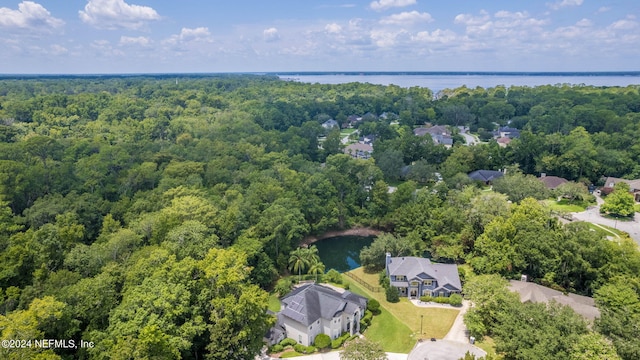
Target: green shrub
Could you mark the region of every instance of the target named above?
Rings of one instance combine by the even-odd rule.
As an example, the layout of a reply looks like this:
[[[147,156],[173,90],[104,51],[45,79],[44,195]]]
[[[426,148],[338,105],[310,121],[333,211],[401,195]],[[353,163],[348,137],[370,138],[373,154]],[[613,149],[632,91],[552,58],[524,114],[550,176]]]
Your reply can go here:
[[[287,294],[291,291],[292,286],[292,282],[290,278],[283,278],[279,280],[278,280],[276,285],[274,289],[280,296],[283,296]]]
[[[436,297],[432,299],[437,303],[442,304],[447,304],[449,303],[449,299],[445,297]]]
[[[339,337],[331,342],[331,347],[332,349],[336,349],[342,346],[346,340],[350,337],[350,334],[346,332]]]
[[[306,351],[306,349],[307,347],[301,344],[297,344],[293,347],[296,352],[304,354]]]
[[[280,352],[284,350],[284,348],[283,346],[279,344],[275,344],[270,348],[270,352],[272,353],[276,353]]]
[[[371,312],[372,314],[376,315],[380,314],[380,304],[377,300],[373,299],[370,299],[368,302],[367,306],[367,310]]]
[[[451,294],[449,298],[449,304],[453,306],[460,306],[462,303],[462,296],[459,294],[454,294]]]
[[[362,333],[367,329],[369,325],[361,321],[360,324],[360,333]]]
[[[384,270],[379,273],[379,284],[384,287],[386,288],[389,284],[389,279],[387,275],[385,270]]]
[[[316,336],[314,340],[314,344],[317,348],[322,349],[329,347],[331,344],[331,339],[328,335],[324,334],[320,334]]]
[[[342,276],[338,271],[334,269],[330,269],[324,276],[324,279],[329,282],[340,284],[342,283]]]
[[[433,301],[433,298],[430,296],[421,296],[420,299],[420,301],[425,302],[429,302]]]
[[[312,354],[317,351],[317,348],[313,346],[309,345],[311,346],[307,346],[304,353],[307,354]]]
[[[385,291],[386,299],[388,302],[395,303],[399,302],[399,294],[397,288],[396,288],[392,286],[388,286]]]
[[[344,341],[339,338],[336,339],[331,341],[331,348],[333,349],[337,349],[341,347]]]
[[[368,325],[370,325],[371,321],[373,317],[373,313],[371,311],[367,310],[366,309],[365,314],[361,320],[361,322],[363,322],[367,324]]]
[[[293,346],[297,344],[297,343],[294,339],[290,338],[284,338],[279,344],[284,347],[289,346]]]

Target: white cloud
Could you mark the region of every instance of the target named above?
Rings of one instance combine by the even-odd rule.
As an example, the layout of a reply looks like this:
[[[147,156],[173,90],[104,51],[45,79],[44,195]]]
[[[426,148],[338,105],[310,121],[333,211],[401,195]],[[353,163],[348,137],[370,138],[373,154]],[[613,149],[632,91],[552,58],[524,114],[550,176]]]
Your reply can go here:
[[[482,10],[480,13],[480,16],[475,16],[471,14],[461,14],[457,15],[454,19],[454,24],[462,24],[468,26],[476,26],[484,24],[490,21],[490,16],[486,11]]]
[[[173,45],[181,43],[200,42],[212,42],[213,40],[208,28],[206,27],[199,27],[197,28],[182,28],[180,34],[175,34],[163,41],[166,44]]]
[[[54,44],[50,46],[50,53],[53,55],[62,55],[68,53],[68,49],[63,46],[56,44]]]
[[[504,11],[499,11],[493,15],[497,18],[501,18],[520,19],[524,19],[529,17],[529,16],[527,12],[512,12],[506,11],[502,10]]]
[[[388,31],[381,29],[375,29],[371,31],[371,38],[375,44],[379,47],[383,48],[387,48],[392,47],[397,44],[398,38],[403,35],[407,35],[406,31],[402,30],[396,31]]]
[[[111,30],[120,28],[135,29],[140,29],[149,21],[160,19],[160,15],[152,8],[147,6],[133,5],[128,4],[123,0],[89,0],[85,6],[84,11],[79,11],[79,16],[82,21],[97,28]]]
[[[638,27],[638,23],[633,16],[628,17],[628,18],[616,21],[609,26],[610,29],[615,30],[630,30],[634,29]]]
[[[151,38],[141,36],[137,37],[121,36],[119,43],[120,45],[129,46],[141,46],[145,47],[150,45],[152,42]]]
[[[330,23],[332,24],[327,24],[324,28],[327,33],[336,34],[341,32],[342,31],[342,27],[339,24],[335,23]]]
[[[24,1],[18,4],[18,9],[16,10],[4,7],[0,8],[0,28],[13,29],[33,30],[36,31],[49,31],[62,27],[65,23],[63,20],[53,17],[48,10],[41,5],[31,1]]]
[[[397,7],[404,7],[416,4],[418,2],[415,0],[377,0],[379,1],[374,1],[370,3],[371,9],[378,11],[382,11],[390,8]]]
[[[583,27],[589,27],[593,25],[592,21],[588,19],[584,18],[582,19],[576,23],[576,26]]]
[[[393,25],[412,24],[422,22],[429,22],[434,21],[432,17],[428,12],[420,13],[417,11],[413,11],[409,12],[404,12],[396,14],[391,15],[380,20],[380,23],[386,25]]]
[[[602,6],[604,7],[600,7],[597,11],[597,13],[602,13],[610,11],[611,9],[610,7]]]
[[[438,29],[430,33],[427,31],[423,31],[416,34],[412,39],[413,40],[419,42],[437,43],[441,43],[445,44],[454,42],[458,37],[453,31],[449,30],[444,30]]]
[[[280,37],[279,33],[277,29],[272,27],[272,28],[265,29],[263,32],[263,37],[264,41],[268,42],[272,42],[276,41],[280,39]]]
[[[557,1],[554,3],[547,3],[547,6],[554,10],[557,10],[566,7],[574,6],[578,6],[582,5],[583,1],[584,0],[559,0],[561,1]]]

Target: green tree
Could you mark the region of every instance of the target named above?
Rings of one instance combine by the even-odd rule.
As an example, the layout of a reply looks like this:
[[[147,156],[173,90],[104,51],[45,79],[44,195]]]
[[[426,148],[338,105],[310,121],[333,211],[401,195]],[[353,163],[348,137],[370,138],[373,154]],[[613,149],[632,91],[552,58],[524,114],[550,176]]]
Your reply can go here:
[[[609,340],[603,336],[595,332],[590,332],[583,335],[572,345],[568,360],[619,360],[621,359],[616,352],[615,348]]]
[[[3,340],[20,340],[31,341],[31,346],[27,347],[15,347],[3,346],[0,350],[1,358],[13,360],[33,358],[52,359],[62,359],[51,350],[35,346],[33,341],[47,338],[53,335],[51,332],[47,332],[55,322],[61,319],[63,315],[63,311],[66,305],[52,297],[45,297],[41,299],[34,299],[26,310],[17,310],[6,315],[0,315],[0,338]]]
[[[328,156],[341,153],[343,146],[341,140],[340,133],[340,129],[336,129],[329,132],[325,140],[322,145],[324,150],[324,158],[328,157]]]
[[[383,173],[385,179],[389,181],[397,181],[400,177],[402,168],[404,165],[403,155],[401,151],[396,149],[388,149],[384,151],[379,153],[374,151],[374,157],[377,165]]]
[[[587,334],[587,325],[584,319],[570,308],[553,302],[549,304],[541,303],[517,303],[512,307],[498,310],[497,323],[494,327],[494,335],[496,339],[496,351],[505,354],[505,358],[514,359],[556,359],[560,358],[567,359],[572,352],[572,347],[578,342],[582,335]]]
[[[308,273],[314,275],[315,275],[315,280],[317,283],[318,279],[318,275],[323,275],[325,271],[325,266],[321,261],[315,260],[317,261],[312,262],[310,266],[309,265]]]
[[[595,296],[596,303],[601,311],[601,317],[595,321],[596,329],[603,335],[612,340],[618,354],[622,359],[627,360],[636,359],[640,354],[640,345],[637,340],[640,336],[640,284],[636,276],[621,276],[613,279],[607,284],[601,287],[596,291]]]
[[[303,270],[307,268],[308,264],[307,256],[304,248],[298,248],[290,252],[289,261],[289,270],[293,272],[297,272],[299,276],[299,282],[301,279],[301,274]]]
[[[417,254],[418,250],[418,245],[412,237],[397,237],[392,234],[384,233],[377,236],[370,246],[364,246],[360,253],[360,260],[362,265],[369,272],[377,272],[385,267],[385,261],[386,253],[390,253],[393,257],[404,256],[409,256]]]
[[[479,275],[472,277],[465,282],[463,289],[466,298],[472,302],[474,306],[468,310],[464,317],[465,324],[474,337],[481,338],[485,335],[492,333],[494,328],[498,322],[498,313],[503,310],[519,302],[518,294],[511,292],[507,289],[508,282],[498,275]]]
[[[344,350],[340,354],[340,360],[384,360],[388,359],[387,355],[379,344],[365,338],[356,338],[346,344]]]
[[[558,186],[553,192],[558,196],[569,199],[571,201],[582,201],[586,200],[589,195],[588,189],[585,185],[581,183],[572,182],[568,182]]]
[[[600,212],[612,215],[618,217],[632,217],[635,213],[635,202],[633,196],[629,191],[629,185],[623,182],[619,182],[614,186],[614,191],[605,198],[605,203],[601,205]]]
[[[535,177],[531,175],[525,175],[518,171],[514,170],[512,171],[508,171],[506,175],[498,179],[493,182],[493,189],[508,196],[510,201],[517,203],[528,197],[540,200],[548,197],[548,191],[545,185]]]

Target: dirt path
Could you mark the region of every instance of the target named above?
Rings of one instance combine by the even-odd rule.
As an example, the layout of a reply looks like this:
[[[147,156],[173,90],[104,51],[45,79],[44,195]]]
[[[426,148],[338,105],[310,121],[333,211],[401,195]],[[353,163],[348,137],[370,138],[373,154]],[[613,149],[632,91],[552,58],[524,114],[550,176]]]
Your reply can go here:
[[[339,230],[329,231],[322,234],[314,236],[312,235],[306,237],[302,240],[301,245],[309,245],[319,240],[340,236],[375,236],[379,235],[383,231],[375,229],[366,227],[359,227],[343,230]]]

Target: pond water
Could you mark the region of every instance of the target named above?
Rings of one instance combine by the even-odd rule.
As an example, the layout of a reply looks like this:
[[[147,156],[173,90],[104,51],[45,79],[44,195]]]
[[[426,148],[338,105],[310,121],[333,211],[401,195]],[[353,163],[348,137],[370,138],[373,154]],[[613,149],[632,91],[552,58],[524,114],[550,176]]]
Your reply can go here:
[[[361,249],[365,246],[370,246],[375,237],[347,236],[338,236],[317,241],[314,244],[318,249],[320,259],[325,264],[326,270],[334,269],[340,272],[345,272],[360,267],[360,263],[359,254]]]

